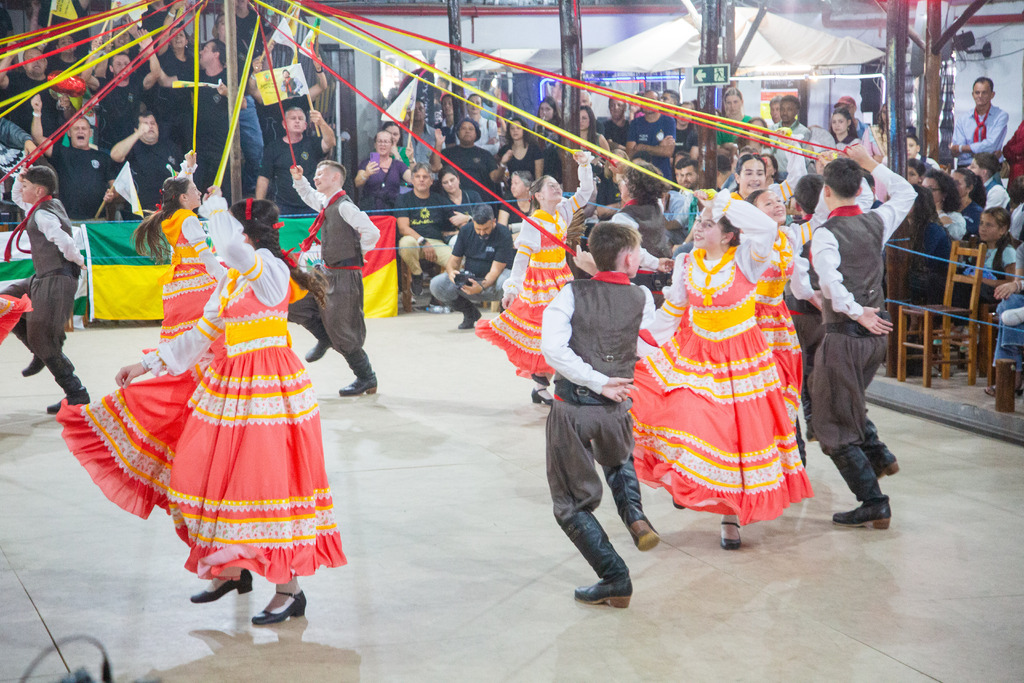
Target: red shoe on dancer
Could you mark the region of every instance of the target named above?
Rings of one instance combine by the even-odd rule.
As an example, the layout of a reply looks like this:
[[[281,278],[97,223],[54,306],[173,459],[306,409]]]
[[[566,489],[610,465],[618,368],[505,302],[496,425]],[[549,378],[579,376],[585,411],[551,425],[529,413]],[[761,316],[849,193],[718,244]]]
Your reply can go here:
[[[174,455],[165,490],[166,502],[179,534],[191,549],[185,568],[213,581],[208,589],[191,597],[197,603],[215,601],[231,590],[251,591],[251,572],[259,573],[278,586],[276,595],[252,623],[260,626],[305,614],[306,601],[296,577],[311,575],[321,566],[336,567],[346,563],[334,518],[332,497],[325,473],[318,406],[306,370],[289,346],[287,307],[294,296],[303,294],[292,281],[322,299],[323,284],[284,262],[279,245],[277,208],[270,202],[251,199],[234,205],[229,212],[218,192],[206,200],[213,242],[231,269],[220,281],[197,327],[162,344],[138,364],[123,368],[116,378],[122,389],[145,372],[188,374],[216,340],[223,340],[226,349],[205,368],[196,390],[186,402],[178,434],[167,445]],[[112,436],[110,447],[135,447],[123,434],[134,431],[145,433],[145,425],[130,425]],[[75,453],[92,444],[68,441]]]
[[[519,376],[534,379],[536,386],[532,393],[532,402],[551,405],[552,397],[547,388],[555,371],[547,364],[540,350],[541,328],[544,309],[566,283],[573,280],[564,249],[525,221],[517,239],[518,250],[511,273],[504,285],[503,312],[492,320],[478,321],[475,334],[504,350]],[[552,176],[543,176],[533,182],[530,193],[533,210],[530,217],[559,239],[564,239],[574,213],[589,202],[595,191],[593,173],[590,165],[591,155],[587,152],[576,152],[574,158],[578,164],[579,190],[570,198],[562,198],[562,186]]]
[[[814,494],[800,460],[772,354],[755,320],[755,284],[768,267],[778,230],[776,223],[755,207],[723,193],[716,198],[713,213],[706,208],[694,232],[695,250],[676,259],[674,281],[650,331],[661,346],[639,362],[634,382],[640,390],[634,394],[635,463],[638,477],[650,486],[668,488],[676,505],[723,515],[721,546],[725,549],[740,548],[739,525],[776,518],[788,506]]]

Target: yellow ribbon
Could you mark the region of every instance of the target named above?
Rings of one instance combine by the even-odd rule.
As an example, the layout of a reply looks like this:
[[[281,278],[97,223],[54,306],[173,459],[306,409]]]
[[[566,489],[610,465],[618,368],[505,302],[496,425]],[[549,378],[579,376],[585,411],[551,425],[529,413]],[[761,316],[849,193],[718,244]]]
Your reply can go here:
[[[193,112],[192,141],[192,152],[196,152],[197,140],[198,107],[199,89],[199,45],[198,41],[199,33],[200,12],[195,12],[194,18],[193,41],[194,45]],[[204,191],[208,188],[203,188]]]
[[[139,8],[137,4],[128,8],[118,13],[105,18],[92,21],[67,30],[46,35],[46,37],[26,46],[22,46],[15,50],[10,50],[0,54],[0,60],[51,42],[56,42],[62,37],[74,34],[98,24],[102,24],[120,18],[133,11]],[[0,42],[0,44],[16,41],[20,36],[16,35]],[[153,0],[150,0],[146,4],[147,7]]]
[[[716,266],[709,270],[705,267],[704,258],[706,255],[706,250],[702,249],[696,249],[693,253],[694,259],[698,267],[705,275],[705,282],[703,287],[698,286],[698,290],[703,296],[703,306],[712,306],[713,296],[719,292],[725,285],[718,287],[712,287],[711,283],[713,276],[720,272],[725,266],[733,260],[736,250],[736,246],[729,248]]]
[[[255,32],[249,46],[246,61],[244,65],[239,85],[234,109],[224,150],[214,182],[217,187],[221,185],[231,150],[233,138],[237,130],[240,113],[246,92],[246,85],[252,62],[256,41]],[[261,19],[257,13],[258,31]]]

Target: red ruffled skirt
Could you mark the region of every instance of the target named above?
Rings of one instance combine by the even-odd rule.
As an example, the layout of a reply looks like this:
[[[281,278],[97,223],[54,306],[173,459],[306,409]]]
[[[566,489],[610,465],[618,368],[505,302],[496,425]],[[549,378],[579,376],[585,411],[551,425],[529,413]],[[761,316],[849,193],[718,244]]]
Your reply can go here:
[[[164,284],[162,292],[163,318],[160,335],[161,342],[175,338],[195,326],[201,318],[205,307],[216,286],[216,280],[211,277],[203,267],[190,264],[179,264],[174,267],[172,281]]]
[[[814,494],[800,460],[774,362],[759,330],[755,327],[720,341],[709,340],[684,325],[672,340],[637,364],[633,410],[636,444],[634,456],[638,478],[650,486],[667,488],[676,502],[692,509],[738,516],[741,524],[777,518],[787,506]]]
[[[791,421],[795,423],[800,403],[802,384],[802,356],[801,349],[791,315],[785,303],[774,305],[757,301],[755,305],[755,312],[758,324],[772,353],[780,379],[783,395]]]
[[[0,344],[4,341],[11,331],[17,324],[23,314],[32,310],[30,299],[27,294],[17,298],[5,295],[0,295]]]
[[[561,268],[547,268],[530,265],[525,275],[523,291],[506,310],[494,319],[478,321],[475,328],[477,336],[504,350],[510,362],[515,366],[517,375],[528,378],[536,374],[554,375],[554,371],[545,360],[540,349],[542,317],[547,305],[567,282],[572,280],[571,269],[563,263]]]
[[[227,567],[245,567],[276,583],[285,583],[295,575],[312,575],[320,566],[335,567],[346,564],[325,471],[318,405],[305,369],[290,349],[272,346],[229,358],[218,358],[201,374],[157,377],[135,383],[87,406],[63,406],[59,415],[69,447],[107,497],[127,511],[145,518],[155,505],[170,512],[178,534],[191,548],[185,567],[203,578],[218,576]]]

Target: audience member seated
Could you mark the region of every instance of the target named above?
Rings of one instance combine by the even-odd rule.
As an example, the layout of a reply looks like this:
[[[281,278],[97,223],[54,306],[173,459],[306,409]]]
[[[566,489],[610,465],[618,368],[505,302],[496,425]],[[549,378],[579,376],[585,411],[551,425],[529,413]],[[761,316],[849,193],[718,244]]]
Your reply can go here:
[[[953,177],[958,190],[960,205],[959,209],[966,222],[966,232],[968,236],[978,236],[980,217],[988,198],[980,179],[968,167],[962,167],[954,170]]]
[[[983,208],[1006,208],[1009,202],[1009,198],[1000,176],[1001,164],[996,154],[986,152],[975,155],[969,167],[979,178],[986,193],[986,201]]]
[[[995,289],[1006,282],[1014,279],[1016,266],[1015,253],[1009,232],[1010,214],[1004,209],[998,207],[982,211],[979,226],[979,241],[987,246],[983,268],[980,301],[984,304],[995,305],[997,301],[994,293]],[[969,307],[969,286],[963,283],[957,283],[954,288],[954,306]],[[973,273],[973,268],[967,268],[964,272],[969,275]]]
[[[492,207],[483,203],[473,208],[471,222],[461,228],[444,273],[435,276],[430,283],[431,294],[440,302],[463,314],[463,319],[457,329],[473,329],[475,323],[481,316],[476,304],[483,302],[500,301],[503,295],[503,286],[510,274],[510,268],[516,254],[511,234],[506,226],[497,224]]]
[[[439,182],[444,196],[453,208],[450,221],[455,228],[460,229],[470,221],[473,207],[483,201],[478,193],[470,189],[462,189],[460,175],[450,167],[445,166],[438,176]],[[456,211],[453,207],[460,207],[464,204],[468,206]]]
[[[118,173],[108,154],[91,148],[90,143],[93,133],[92,127],[86,117],[81,117],[72,124],[69,131],[70,147],[65,147],[59,143],[52,145],[45,151],[56,171],[59,185],[58,193],[70,219],[75,220],[93,220],[104,201],[110,202],[118,198],[110,188]],[[34,116],[32,126],[32,136],[37,145],[45,140],[41,126],[41,116]],[[35,114],[41,110],[42,105],[38,94],[30,100]]]
[[[265,146],[261,169],[257,181],[255,195],[256,199],[268,199],[276,203],[282,216],[314,213],[302,200],[293,187],[290,169],[293,165],[292,155],[294,152],[294,163],[302,168],[304,177],[313,177],[318,163],[332,150],[336,142],[334,132],[317,110],[310,113],[310,118],[320,137],[306,135],[307,127],[306,113],[300,108],[292,106],[285,111],[286,135]]]
[[[152,112],[139,112],[137,116],[135,132],[113,146],[110,153],[111,160],[116,164],[129,163],[141,206],[145,210],[154,211],[157,205],[162,203],[161,190],[165,180],[176,173],[183,159],[183,154],[181,148],[163,135],[157,120]]]
[[[1024,391],[1022,380],[1022,352],[1024,352],[1024,292],[1024,243],[1016,248],[1016,274],[1013,280],[1002,284],[995,288],[994,297],[1000,301],[996,310],[999,320],[999,326],[993,356],[993,364],[996,360],[1005,359],[1015,360],[1016,368],[1016,381],[1015,385],[1017,396],[1021,396]],[[991,396],[995,396],[995,387],[990,386],[984,391]]]
[[[496,195],[504,176],[506,167],[495,160],[494,156],[476,145],[482,134],[476,122],[469,118],[465,118],[460,121],[456,130],[458,143],[444,148],[444,154],[451,163],[461,169],[462,185],[468,188],[479,188],[470,178],[474,179]],[[443,164],[439,154],[433,154],[431,163],[433,171],[437,172],[441,170]],[[440,148],[440,133],[436,144]]]
[[[418,295],[422,290],[422,269],[419,259],[423,258],[442,267],[446,266],[452,251],[446,242],[458,231],[451,222],[452,210],[445,198],[431,190],[433,179],[429,167],[417,163],[411,171],[413,191],[400,195],[394,210],[399,236],[399,254],[404,268],[403,281],[411,277],[412,292]]]
[[[481,131],[481,136],[476,145],[493,155],[497,153],[502,143],[498,135],[497,123],[490,112],[485,113],[480,95],[473,94],[468,97],[469,103],[466,108],[467,117],[473,120]]]
[[[531,133],[526,132],[527,124],[523,119],[517,116],[512,116],[506,128],[504,143],[496,154],[501,164],[505,166],[509,175],[522,171],[527,171],[534,177],[540,177],[544,172],[543,152],[538,144],[538,138]]]
[[[919,305],[941,304],[943,300],[948,267],[948,261],[951,249],[951,241],[946,231],[940,223],[932,193],[927,188],[916,186],[918,196],[910,213],[907,217],[909,248],[918,253],[911,254],[909,280],[912,303]],[[936,258],[926,258],[925,254]]]
[[[912,158],[907,160],[907,170],[906,179],[911,185],[920,186],[928,169],[926,165],[919,159]]]
[[[668,221],[667,229],[670,246],[674,247],[685,242],[689,234],[693,220],[699,211],[699,206],[694,193],[696,187],[697,175],[696,162],[691,159],[681,159],[676,163],[675,170],[676,183],[682,186],[682,190],[672,190],[668,192],[666,204],[665,217]]]
[[[675,148],[675,120],[648,106],[640,109],[644,115],[631,121],[629,128],[629,134],[626,150],[631,160],[641,159],[654,165],[667,180],[672,177],[671,161]],[[651,89],[644,93],[645,98],[657,100],[659,94]]]
[[[940,168],[938,162],[931,158],[925,156],[921,147],[920,142],[917,136],[912,134],[907,134],[906,138],[907,142],[907,149],[908,165],[910,161],[917,161],[925,165],[930,168],[936,169]]]
[[[529,216],[531,211],[531,199],[529,190],[535,178],[529,171],[518,171],[511,174],[509,184],[509,194],[505,199],[511,204],[517,207],[522,215]],[[519,232],[523,219],[519,214],[513,213],[503,206],[499,206],[498,211],[497,223],[507,225],[513,235]]]
[[[933,170],[926,171],[922,186],[931,192],[937,209],[940,224],[945,228],[951,240],[962,240],[966,234],[966,221],[959,210],[961,205],[959,188],[953,177],[940,170]]]
[[[1010,199],[1009,209],[1011,210],[1011,225],[1010,232],[1014,240],[1021,241],[1024,225],[1024,175],[1012,179],[1007,189],[1008,195]],[[1017,271],[1024,276],[1024,270]]]
[[[411,183],[411,171],[406,165],[393,156],[394,139],[391,133],[382,129],[377,132],[374,139],[374,152],[360,163],[354,181],[355,186],[359,191],[359,207],[365,211],[378,212],[387,211],[395,207],[401,193],[402,183]]]

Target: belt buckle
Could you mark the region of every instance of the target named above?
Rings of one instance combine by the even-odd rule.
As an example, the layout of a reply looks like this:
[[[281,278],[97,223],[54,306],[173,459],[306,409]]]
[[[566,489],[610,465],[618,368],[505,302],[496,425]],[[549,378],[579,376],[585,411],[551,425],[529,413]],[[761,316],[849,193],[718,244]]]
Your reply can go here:
[[[615,356],[613,355],[605,355],[603,359],[607,362],[612,362],[616,360]]]
[[[573,390],[577,396],[589,396],[590,394],[589,389],[583,386],[576,386]]]

